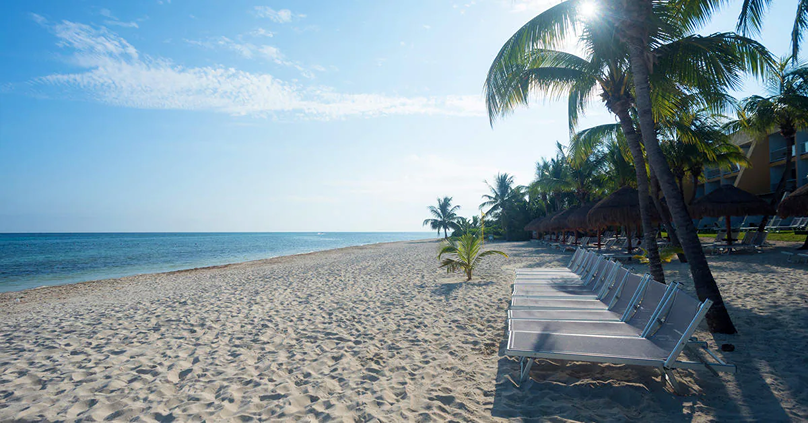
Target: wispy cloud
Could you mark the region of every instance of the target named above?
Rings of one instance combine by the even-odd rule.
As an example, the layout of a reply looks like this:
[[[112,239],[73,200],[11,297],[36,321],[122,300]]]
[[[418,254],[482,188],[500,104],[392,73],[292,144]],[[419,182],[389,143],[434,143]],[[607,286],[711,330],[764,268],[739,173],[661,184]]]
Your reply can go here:
[[[262,28],[258,28],[250,32],[249,35],[251,35],[255,37],[274,37],[274,32],[266,30],[267,29]]]
[[[280,65],[295,68],[306,78],[314,78],[314,73],[309,69],[300,63],[295,61],[289,60],[284,56],[278,48],[270,45],[256,45],[251,43],[237,42],[227,37],[222,36],[220,37],[214,37],[204,40],[186,40],[188,43],[209,49],[222,48],[236,52],[241,56],[248,59],[259,58],[273,62]]]
[[[116,106],[147,109],[169,109],[210,111],[238,115],[269,116],[282,118],[315,119],[340,119],[348,117],[368,117],[388,115],[427,115],[484,116],[484,108],[480,96],[405,97],[380,94],[361,94],[341,93],[330,87],[319,85],[302,85],[281,80],[265,73],[252,73],[222,66],[184,67],[164,58],[156,58],[140,52],[126,40],[104,27],[98,27],[67,21],[52,24],[41,16],[33,15],[33,19],[48,29],[56,36],[58,45],[70,51],[69,61],[83,70],[72,73],[57,73],[37,78],[21,87],[33,87],[37,94],[95,101]],[[278,50],[260,48],[245,54],[261,54],[272,60],[280,60]]]
[[[258,17],[264,18],[268,18],[277,23],[286,23],[290,22],[294,19],[304,18],[307,16],[303,14],[294,14],[291,10],[287,9],[275,10],[267,6],[256,6],[254,9],[253,14]]]
[[[125,27],[128,28],[140,28],[136,21],[125,22],[120,20],[112,14],[111,10],[105,9],[101,9],[99,13],[103,16],[107,18],[104,22],[105,25]]]

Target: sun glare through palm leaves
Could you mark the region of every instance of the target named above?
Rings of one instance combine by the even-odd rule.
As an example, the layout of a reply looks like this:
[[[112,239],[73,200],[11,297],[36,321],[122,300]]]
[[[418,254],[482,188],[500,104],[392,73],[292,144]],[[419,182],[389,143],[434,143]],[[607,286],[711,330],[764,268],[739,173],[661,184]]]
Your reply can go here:
[[[581,15],[586,19],[591,18],[595,16],[598,10],[598,6],[596,2],[592,1],[585,1],[579,6]]]

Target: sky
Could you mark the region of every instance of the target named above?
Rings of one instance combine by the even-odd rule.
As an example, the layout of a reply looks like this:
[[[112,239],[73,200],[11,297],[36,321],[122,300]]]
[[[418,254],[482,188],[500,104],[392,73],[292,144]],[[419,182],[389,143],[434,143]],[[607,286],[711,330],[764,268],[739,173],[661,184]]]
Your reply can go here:
[[[463,216],[477,215],[482,196],[498,171],[513,174],[518,185],[531,183],[538,159],[553,156],[556,142],[568,142],[566,105],[554,99],[541,99],[490,126],[481,91],[489,64],[505,40],[524,23],[558,0],[447,0],[373,1],[149,0],[126,2],[32,0],[0,2],[0,232],[334,231],[425,231],[421,224],[437,197],[451,196]],[[774,1],[759,39],[777,55],[786,55],[797,0]],[[738,0],[727,5],[701,32],[732,31],[740,5]],[[581,127],[614,121],[597,103],[581,122]],[[760,85],[750,79],[736,96],[760,92]]]

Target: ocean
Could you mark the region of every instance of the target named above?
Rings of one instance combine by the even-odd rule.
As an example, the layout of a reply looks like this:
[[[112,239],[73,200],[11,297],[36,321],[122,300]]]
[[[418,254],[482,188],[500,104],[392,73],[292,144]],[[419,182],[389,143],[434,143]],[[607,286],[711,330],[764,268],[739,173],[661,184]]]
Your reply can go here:
[[[373,233],[69,233],[47,234],[0,234],[0,292],[15,291],[31,288],[129,276],[137,274],[163,272],[234,263],[345,247],[387,242],[436,238],[434,233]]]

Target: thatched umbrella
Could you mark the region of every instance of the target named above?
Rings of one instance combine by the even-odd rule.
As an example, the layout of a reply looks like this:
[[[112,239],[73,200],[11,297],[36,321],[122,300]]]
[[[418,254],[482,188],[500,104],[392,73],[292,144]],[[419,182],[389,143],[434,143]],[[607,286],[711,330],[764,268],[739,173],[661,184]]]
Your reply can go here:
[[[767,202],[761,199],[755,195],[731,185],[723,185],[706,195],[695,200],[690,206],[690,212],[692,217],[698,219],[705,217],[725,217],[726,222],[727,240],[728,245],[731,245],[733,241],[731,237],[731,216],[760,215],[771,215],[775,213],[773,207]]]
[[[553,218],[558,215],[564,212],[563,211],[563,210],[555,213],[551,215],[546,216],[545,219],[540,222],[539,227],[542,232],[551,232],[555,230],[555,228],[552,224]]]
[[[787,196],[778,206],[778,214],[781,218],[785,218],[793,216],[803,216],[808,215],[808,185],[804,185]]]
[[[569,216],[566,223],[572,228],[580,230],[587,230],[593,226],[589,224],[588,217],[588,213],[597,202],[590,202],[582,205]],[[597,228],[598,234],[598,248],[600,248],[601,240],[600,238],[601,234],[600,227]]]
[[[546,217],[541,217],[534,219],[527,224],[524,228],[525,231],[533,232],[535,231],[536,232],[540,231],[540,225],[542,221]]]
[[[808,185],[805,185],[793,192],[782,201],[778,207],[778,215],[783,218],[794,216],[803,216],[808,215]],[[803,245],[798,249],[803,250],[808,249],[808,235]]]
[[[630,228],[632,224],[638,226],[642,219],[639,204],[639,195],[637,190],[627,186],[619,189],[593,206],[588,214],[588,220],[590,224],[595,227],[601,227],[611,225],[619,225],[629,227],[628,240],[628,251],[630,254],[632,249],[631,240],[631,232]],[[660,220],[655,208],[651,208],[652,219],[658,221]]]
[[[562,231],[575,228],[568,223],[568,218],[580,207],[576,206],[567,209],[555,215],[552,219],[550,225],[553,229]],[[575,231],[575,242],[577,245],[577,231]]]

